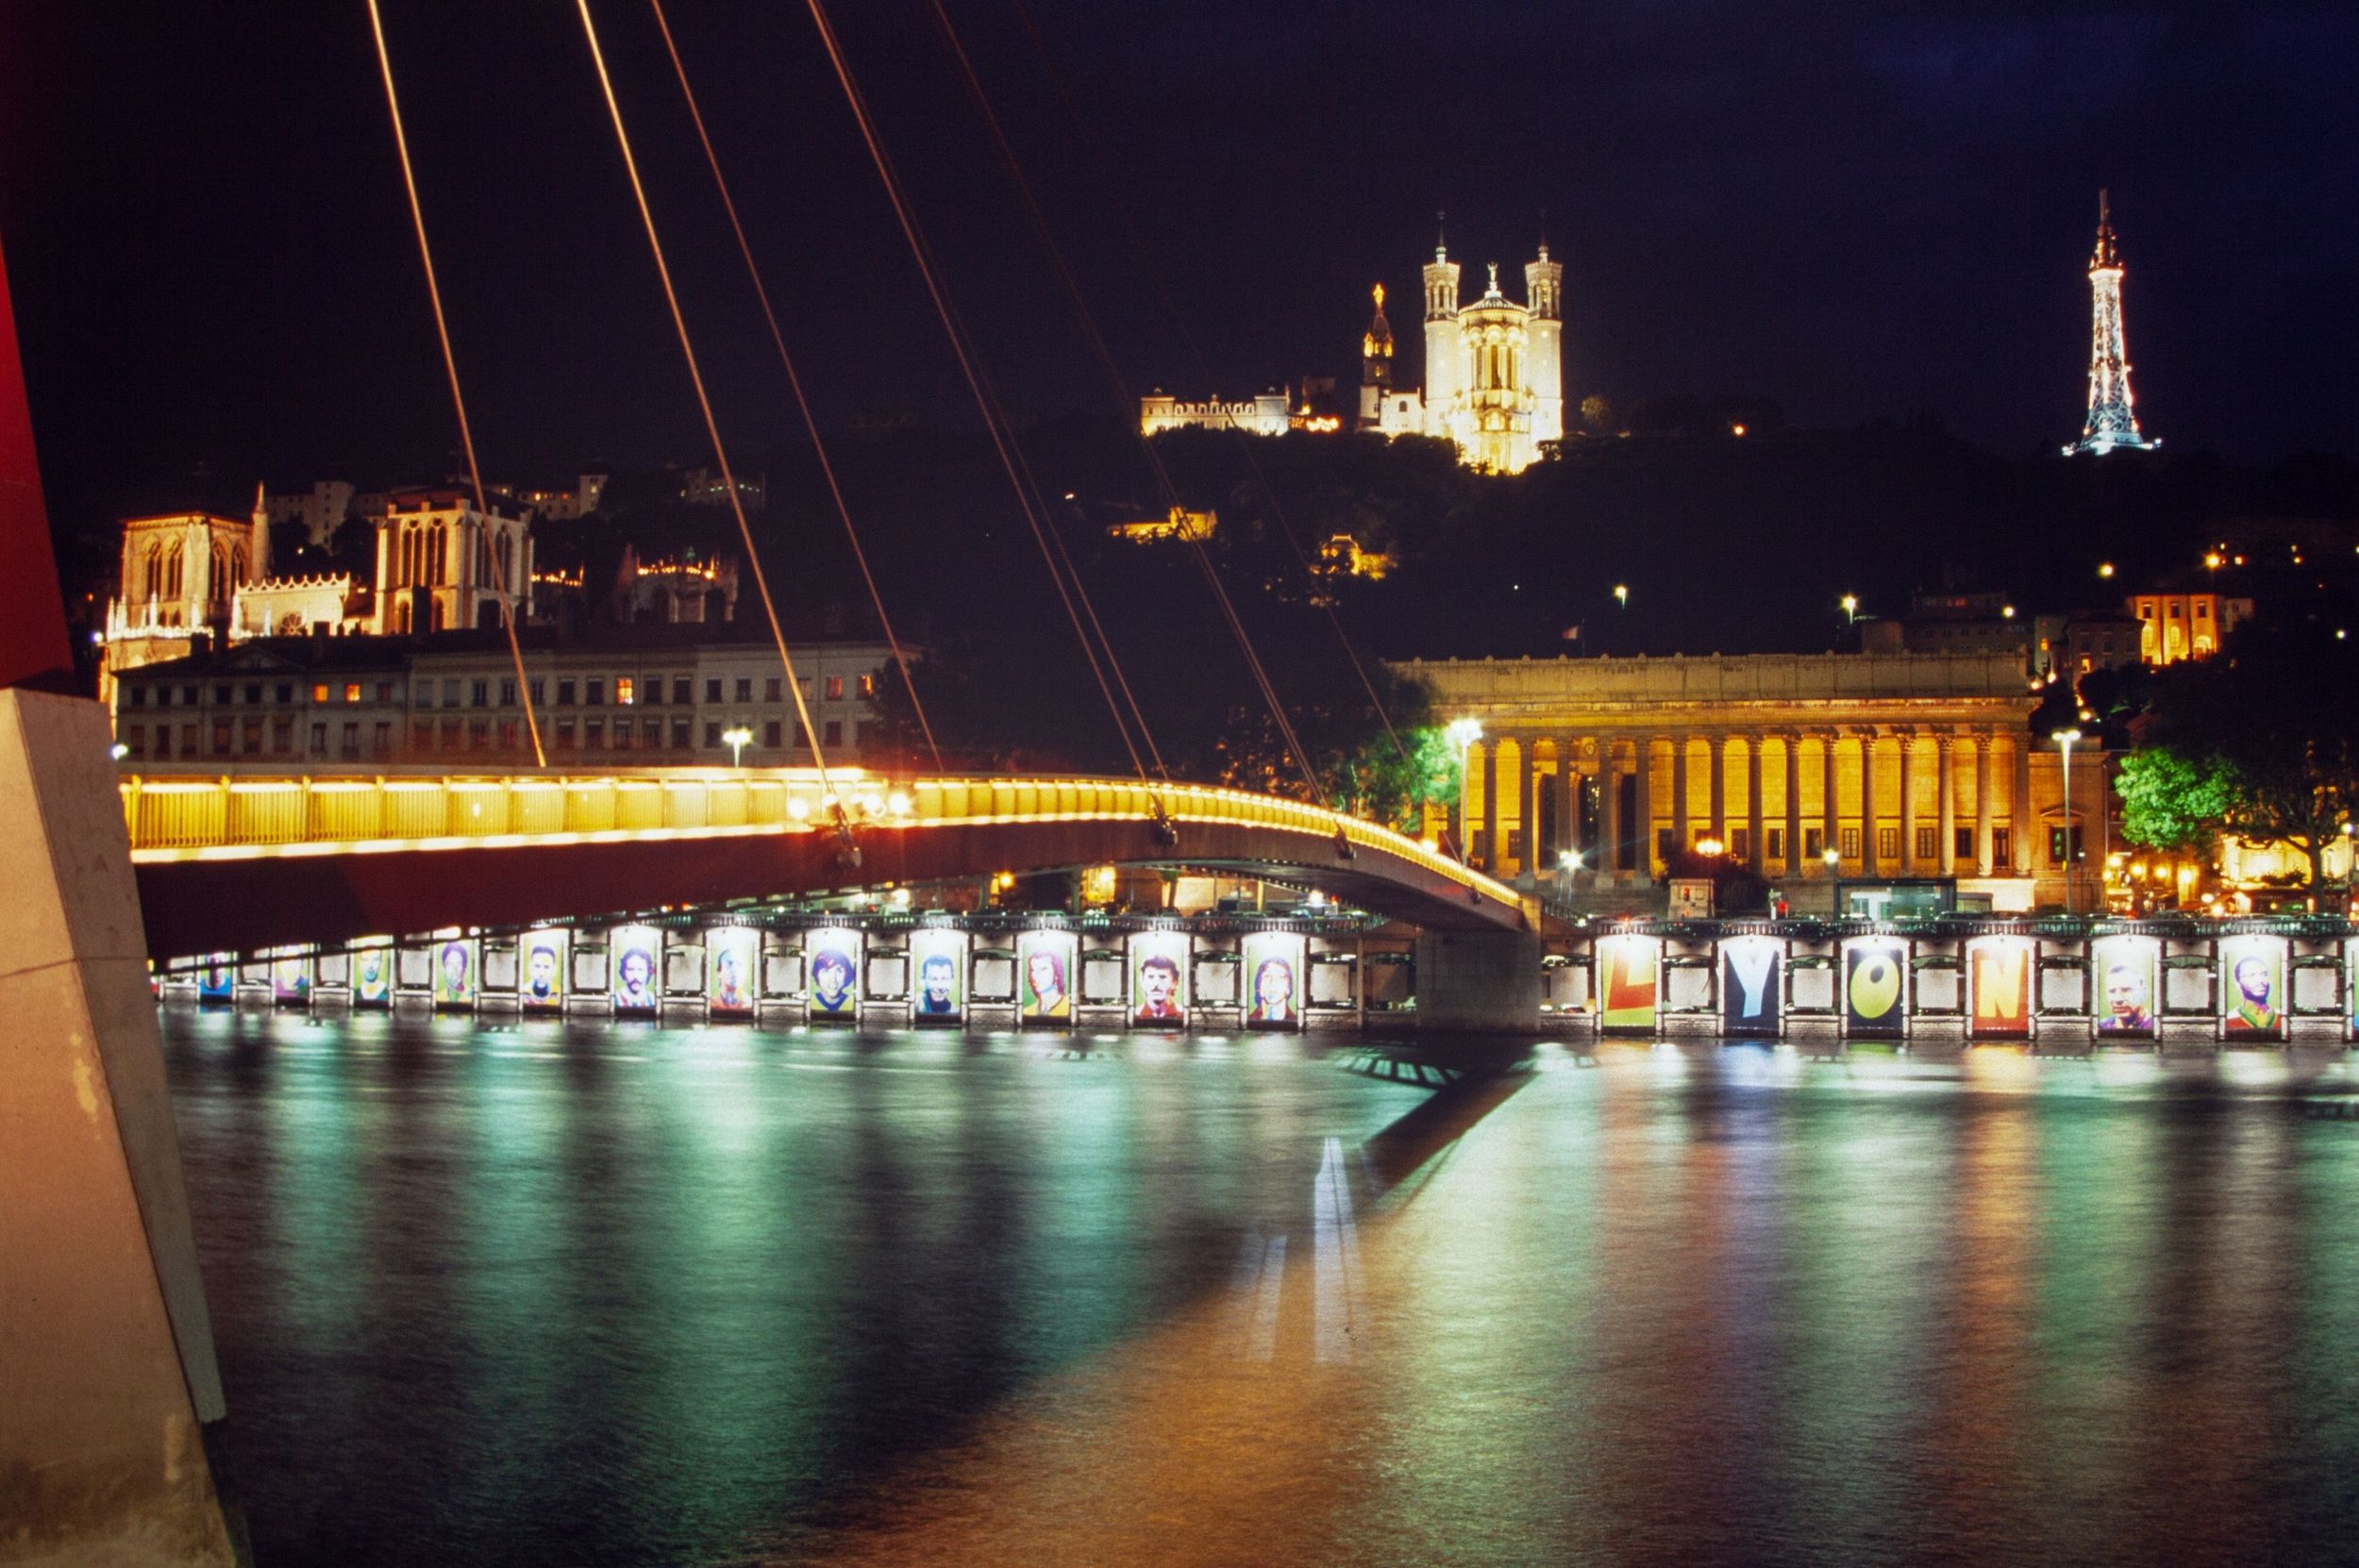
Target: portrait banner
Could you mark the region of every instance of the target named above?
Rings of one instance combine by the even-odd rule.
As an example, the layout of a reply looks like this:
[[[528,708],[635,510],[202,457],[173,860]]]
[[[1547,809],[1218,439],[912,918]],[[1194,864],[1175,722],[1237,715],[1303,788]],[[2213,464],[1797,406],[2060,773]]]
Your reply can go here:
[[[431,977],[432,999],[435,1007],[455,1009],[472,1007],[477,997],[478,949],[476,941],[453,939],[437,944],[434,949]]]
[[[1979,938],[1966,944],[1970,1037],[1985,1039],[2028,1039],[2032,1032],[2034,950],[2031,940],[2017,935]]]
[[[755,1011],[761,943],[761,931],[740,926],[711,928],[706,934],[706,997],[710,1015],[718,1017],[747,1017]]]
[[[1070,1024],[1074,1009],[1073,984],[1078,945],[1074,933],[1051,930],[1033,930],[1021,933],[1018,940],[1019,1019],[1022,1024]]]
[[[234,1000],[236,978],[234,955],[217,954],[209,957],[197,975],[197,993],[200,1001],[227,1002]]]
[[[354,1005],[363,1007],[388,1007],[393,987],[394,953],[390,943],[379,943],[356,947],[349,956],[351,994]]]
[[[909,949],[912,971],[912,1016],[918,1021],[948,1023],[961,1019],[964,1012],[966,936],[959,930],[945,928],[922,928],[910,933]]]
[[[862,951],[862,933],[848,928],[825,926],[805,933],[806,976],[808,1013],[811,1019],[852,1020],[858,1011],[858,986]]]
[[[2218,944],[2218,978],[2223,1037],[2238,1041],[2283,1040],[2285,1034],[2287,943],[2284,938],[2263,935],[2241,935],[2223,938]]]
[[[2091,958],[2092,978],[2097,1013],[2096,1031],[2103,1039],[2153,1039],[2156,1034],[2157,999],[2160,993],[2160,942],[2154,938],[2135,936],[2107,936],[2093,942]]]
[[[1133,1024],[1146,1027],[1184,1028],[1187,1007],[1185,978],[1189,966],[1190,937],[1185,931],[1147,931],[1135,933],[1129,938],[1129,994]]]
[[[661,933],[655,928],[639,925],[614,928],[608,937],[610,994],[614,1011],[619,1015],[653,1015],[659,1010]]]
[[[1300,1028],[1303,1001],[1305,941],[1299,934],[1281,932],[1256,932],[1246,935],[1242,945],[1244,970],[1247,982],[1246,1026],[1257,1028],[1288,1029]]]
[[[569,963],[571,931],[565,927],[527,930],[518,942],[518,997],[521,1010],[545,1012],[560,1010],[563,1005]]]
[[[1865,1038],[1898,1038],[1903,1033],[1906,966],[1905,945],[1899,939],[1874,937],[1854,940],[1844,946],[1844,994],[1847,1035]]]
[[[1732,1038],[1774,1038],[1781,1034],[1784,942],[1776,937],[1754,935],[1729,938],[1720,944],[1720,993],[1723,1033]]]
[[[1597,943],[1600,1028],[1652,1032],[1657,1025],[1661,944],[1657,939],[1630,935],[1601,937]]]
[[[309,1004],[312,983],[311,961],[309,957],[282,957],[274,960],[272,966],[272,991],[275,1003],[290,1005]]]

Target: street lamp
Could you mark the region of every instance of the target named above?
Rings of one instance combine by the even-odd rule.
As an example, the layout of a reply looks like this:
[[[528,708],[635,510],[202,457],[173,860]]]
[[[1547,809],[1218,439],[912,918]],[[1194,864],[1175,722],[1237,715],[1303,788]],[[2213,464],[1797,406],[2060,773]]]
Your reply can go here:
[[[732,765],[742,767],[742,750],[753,741],[753,733],[749,726],[738,726],[724,731],[721,739],[732,748]]]
[[[1695,847],[1698,854],[1706,858],[1716,858],[1724,853],[1726,847],[1723,842],[1715,837],[1708,836],[1697,841]]]
[[[1471,745],[1483,733],[1480,721],[1471,717],[1463,717],[1447,726],[1445,736],[1458,748],[1461,762],[1458,810],[1458,845],[1462,865],[1468,863],[1467,836],[1467,772]]]
[[[1846,593],[1839,602],[1840,607],[1847,616],[1847,624],[1856,624],[1859,602],[1857,594]]]
[[[1629,587],[1625,584],[1617,584],[1612,592],[1619,607],[1626,608],[1629,597]]]
[[[2072,818],[2072,801],[2070,792],[2070,758],[2072,745],[2083,738],[2078,727],[2052,731],[2051,738],[2059,744],[2062,766],[2063,807],[2066,839],[2066,914],[2075,913],[2075,892],[2074,876],[2078,858],[2076,838]]]

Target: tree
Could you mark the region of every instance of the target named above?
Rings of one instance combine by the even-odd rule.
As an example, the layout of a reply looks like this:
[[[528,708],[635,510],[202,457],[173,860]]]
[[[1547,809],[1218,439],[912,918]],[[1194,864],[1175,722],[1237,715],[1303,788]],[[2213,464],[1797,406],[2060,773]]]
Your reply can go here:
[[[2240,798],[2240,783],[2233,766],[2216,756],[2184,753],[2172,746],[2158,745],[2132,753],[2118,762],[2116,788],[2122,800],[2120,829],[2126,842],[2169,854],[2209,855],[2219,829]]]
[[[1601,434],[1610,433],[1614,427],[1614,412],[1611,404],[1604,396],[1593,393],[1581,401],[1579,408],[1582,423],[1591,431]]]

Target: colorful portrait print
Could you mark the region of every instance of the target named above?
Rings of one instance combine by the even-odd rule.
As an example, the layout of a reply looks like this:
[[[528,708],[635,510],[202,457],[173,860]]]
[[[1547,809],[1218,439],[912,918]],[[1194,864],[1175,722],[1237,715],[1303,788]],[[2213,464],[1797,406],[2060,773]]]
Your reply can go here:
[[[761,932],[745,927],[719,927],[707,932],[707,1001],[710,1013],[716,1016],[748,1016],[756,1009]]]
[[[1191,939],[1183,931],[1148,931],[1132,934],[1129,942],[1132,1022],[1146,1027],[1180,1028],[1186,1025],[1186,976]]]
[[[962,1015],[964,937],[956,930],[927,928],[912,932],[909,942],[912,981],[912,1014],[917,1020],[954,1021]]]
[[[1298,935],[1280,932],[1255,932],[1244,938],[1243,958],[1247,985],[1246,1023],[1250,1027],[1289,1029],[1301,1027],[1305,941]]]
[[[2284,1037],[2286,944],[2283,938],[2266,936],[2238,936],[2222,939],[2218,946],[2219,988],[2225,1038],[2240,1040],[2279,1040]]]
[[[1650,1032],[1656,1029],[1661,945],[1657,939],[1631,935],[1613,935],[1600,938],[1597,944],[1598,975],[1599,1026],[1608,1030]]]
[[[2030,940],[2013,935],[1977,939],[1966,945],[1971,1037],[1986,1039],[2029,1038],[2032,1031],[2033,949]]]
[[[472,1006],[476,998],[477,976],[477,943],[469,940],[449,940],[435,945],[431,982],[433,1002],[437,1008],[456,1008]]]
[[[634,926],[616,928],[609,937],[611,1002],[616,1014],[654,1014],[659,1009],[661,933],[651,926]]]
[[[214,1002],[228,1002],[234,999],[236,973],[233,955],[215,954],[209,957],[197,974],[197,993],[200,1001]]]
[[[858,1006],[858,981],[861,948],[861,933],[844,928],[823,928],[807,932],[805,942],[809,1016],[815,1018],[849,1019],[856,1016]]]
[[[555,1011],[562,1009],[567,980],[571,932],[562,927],[526,931],[518,945],[518,996],[522,1011]]]
[[[394,959],[393,950],[390,945],[381,943],[355,948],[349,956],[352,999],[357,1006],[382,1007],[388,1005],[391,996]]]
[[[309,957],[281,957],[273,961],[271,972],[274,1001],[283,1004],[302,1004],[309,1002],[311,986],[311,965]]]
[[[1723,1033],[1733,1038],[1774,1038],[1780,1033],[1782,1009],[1783,942],[1778,938],[1759,935],[1732,937],[1720,944],[1720,990]]]
[[[1025,1022],[1069,1022],[1073,1015],[1074,999],[1071,987],[1076,962],[1076,939],[1071,933],[1056,931],[1028,931],[1021,934],[1018,946],[1019,1016]]]
[[[2092,946],[2092,985],[2097,1034],[2115,1039],[2152,1039],[2156,1033],[2156,1001],[2159,992],[2159,945],[2152,937],[2115,936],[2099,939]]]
[[[1853,940],[1843,948],[1846,1033],[1858,1038],[1899,1038],[1903,1031],[1906,962],[1904,946],[1899,939],[1872,937]]]

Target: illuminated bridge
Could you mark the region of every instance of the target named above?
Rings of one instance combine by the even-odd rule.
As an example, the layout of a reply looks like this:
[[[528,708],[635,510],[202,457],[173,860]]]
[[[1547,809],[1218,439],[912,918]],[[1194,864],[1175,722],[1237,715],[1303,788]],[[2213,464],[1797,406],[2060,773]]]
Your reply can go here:
[[[125,775],[121,790],[151,957],[259,949],[465,926],[499,927],[637,909],[1118,864],[1230,872],[1316,888],[1342,901],[1436,931],[1525,931],[1537,914],[1514,891],[1398,832],[1303,802],[1219,788],[1089,777],[887,779],[837,770],[829,776],[851,833],[840,833],[818,776],[808,770],[681,768],[523,774]]]

